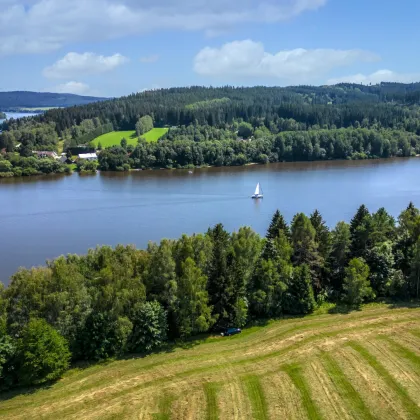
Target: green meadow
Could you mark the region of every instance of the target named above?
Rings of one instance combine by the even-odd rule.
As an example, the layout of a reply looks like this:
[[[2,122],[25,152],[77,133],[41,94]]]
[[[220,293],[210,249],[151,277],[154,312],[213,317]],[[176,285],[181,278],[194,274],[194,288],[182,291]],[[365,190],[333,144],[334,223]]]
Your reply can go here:
[[[138,138],[134,129],[129,131],[116,131],[101,135],[92,141],[97,146],[100,142],[103,148],[120,145],[122,138],[126,138],[128,146],[129,145],[137,146]],[[155,142],[165,134],[169,130],[166,128],[155,128],[141,136],[149,142]]]
[[[317,315],[269,322],[264,325],[245,329],[241,334],[231,337],[207,336],[147,357],[129,356],[123,359],[68,371],[60,381],[38,390],[18,390],[0,397],[0,417],[6,419],[192,419],[255,419],[259,420],[274,419],[420,419],[420,309],[409,305],[391,308],[386,305],[373,305],[348,314],[328,314],[318,311]]]

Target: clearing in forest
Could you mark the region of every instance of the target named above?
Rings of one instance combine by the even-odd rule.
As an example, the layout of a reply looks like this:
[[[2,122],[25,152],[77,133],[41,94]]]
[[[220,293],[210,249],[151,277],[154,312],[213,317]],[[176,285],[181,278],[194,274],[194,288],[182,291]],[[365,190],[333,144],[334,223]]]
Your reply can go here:
[[[138,139],[136,132],[133,130],[128,131],[114,131],[100,136],[93,140],[96,147],[100,142],[103,148],[119,145],[124,137],[127,141],[127,144],[135,146],[137,145]],[[169,130],[166,128],[154,128],[141,136],[149,142],[155,142],[165,134]]]
[[[74,369],[66,373],[63,379],[48,387],[32,392],[15,391],[0,397],[0,417],[14,419],[165,419],[413,419],[420,419],[420,308],[407,306],[392,309],[385,305],[374,305],[349,314],[320,314],[301,318],[273,321],[264,326],[245,329],[242,334],[231,337],[213,336],[190,342],[184,347],[141,358],[135,356],[83,369]]]

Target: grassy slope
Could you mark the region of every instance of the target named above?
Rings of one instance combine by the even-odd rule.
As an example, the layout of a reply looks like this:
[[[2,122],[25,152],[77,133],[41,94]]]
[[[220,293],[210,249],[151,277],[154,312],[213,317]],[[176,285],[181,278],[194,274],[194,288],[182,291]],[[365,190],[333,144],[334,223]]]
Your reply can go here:
[[[126,138],[128,144],[137,145],[138,139],[134,130],[130,131],[116,131],[102,135],[93,140],[96,147],[100,141],[103,148],[110,147],[116,145],[120,145],[121,139]],[[169,130],[166,128],[155,128],[150,131],[146,133],[142,136],[149,142],[155,142]]]
[[[271,322],[265,326],[246,329],[242,334],[229,338],[213,337],[189,343],[186,347],[143,358],[135,358],[69,371],[62,380],[48,388],[24,395],[6,394],[0,404],[0,417],[18,419],[64,419],[68,418],[99,419],[141,418],[148,419],[277,419],[284,418],[307,419],[420,419],[420,308],[405,307],[390,309],[384,305],[374,305],[348,315],[321,314],[304,318]]]

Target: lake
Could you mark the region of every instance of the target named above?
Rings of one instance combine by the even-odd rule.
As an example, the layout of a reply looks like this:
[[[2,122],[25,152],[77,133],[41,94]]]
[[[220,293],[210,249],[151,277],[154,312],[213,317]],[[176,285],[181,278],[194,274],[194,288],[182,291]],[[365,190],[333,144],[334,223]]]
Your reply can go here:
[[[26,112],[25,113],[21,112],[5,112],[7,119],[14,118],[12,119],[17,119],[27,117],[38,115],[40,115],[36,113],[32,113]],[[0,125],[4,120],[5,119],[0,119]]]
[[[366,204],[372,212],[383,206],[396,217],[411,201],[420,207],[420,158],[376,161],[347,161],[300,163],[284,163],[231,168],[214,168],[195,170],[192,175],[183,170],[144,171],[127,174],[105,173],[95,176],[71,175],[8,179],[0,180],[0,279],[7,283],[9,277],[20,266],[41,265],[46,260],[68,253],[83,253],[99,244],[134,244],[144,248],[150,240],[157,241],[164,237],[177,238],[183,233],[205,232],[208,227],[221,221],[230,232],[244,225],[252,226],[260,234],[264,235],[273,213],[278,208],[290,222],[295,212],[309,213],[318,208],[329,225],[333,226],[340,220],[349,221],[361,203]],[[257,181],[261,183],[264,193],[264,200],[251,200]]]

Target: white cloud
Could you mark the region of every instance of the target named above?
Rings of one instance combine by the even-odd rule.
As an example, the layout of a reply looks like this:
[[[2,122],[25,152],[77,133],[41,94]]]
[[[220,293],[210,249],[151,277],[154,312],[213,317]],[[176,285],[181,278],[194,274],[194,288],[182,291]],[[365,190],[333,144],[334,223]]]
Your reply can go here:
[[[398,73],[387,69],[383,69],[367,75],[361,73],[342,77],[329,79],[327,82],[329,85],[341,83],[372,84],[378,84],[382,82],[398,82],[405,83],[420,82],[420,73]]]
[[[357,49],[351,50],[319,49],[308,50],[304,49],[284,50],[273,54],[266,52],[262,43],[249,40],[230,42],[219,48],[206,47],[199,52],[194,59],[194,71],[202,76],[225,77],[231,76],[236,77],[251,78],[255,77],[280,79],[290,83],[304,83],[316,80],[321,76],[336,68],[350,65],[356,62],[364,62],[375,61],[380,58],[371,52]]]
[[[90,93],[90,89],[89,85],[86,84],[81,82],[72,81],[58,85],[53,88],[45,90],[49,92],[64,93],[68,93],[82,95],[89,95]]]
[[[161,89],[161,87],[160,86],[156,84],[152,84],[150,87],[142,88],[138,90],[138,93],[142,93],[148,91],[152,91]]]
[[[102,73],[110,71],[130,60],[120,54],[115,54],[111,56],[103,56],[88,52],[81,54],[70,52],[51,66],[47,67],[43,70],[43,75],[48,78],[66,79],[81,75],[89,75]]]
[[[242,25],[261,22],[276,22],[292,18],[307,11],[313,11],[325,5],[328,0],[232,0],[228,2],[224,0],[77,0],[70,1],[56,0],[0,0],[0,54],[38,53],[53,51],[67,44],[85,40],[98,41],[158,30],[206,31],[210,34],[221,33],[235,25]]]
[[[140,60],[141,63],[153,63],[159,60],[159,55],[155,54],[156,55],[145,56],[141,57]]]

